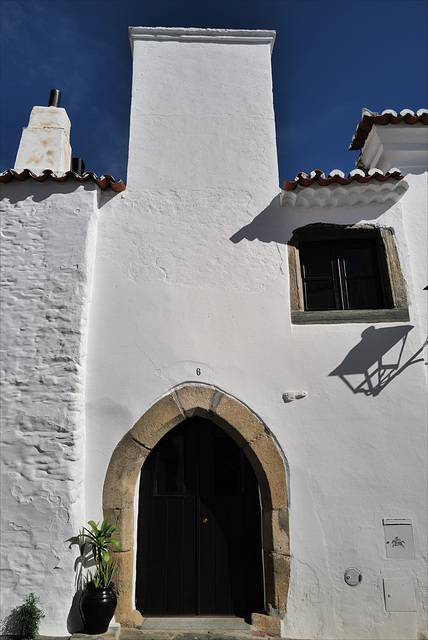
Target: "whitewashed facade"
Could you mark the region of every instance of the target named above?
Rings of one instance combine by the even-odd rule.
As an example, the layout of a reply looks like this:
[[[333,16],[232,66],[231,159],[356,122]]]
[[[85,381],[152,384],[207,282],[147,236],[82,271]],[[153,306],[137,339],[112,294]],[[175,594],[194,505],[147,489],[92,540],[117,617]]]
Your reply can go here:
[[[43,633],[66,635],[67,618],[74,591],[74,552],[66,542],[89,519],[101,520],[103,488],[110,463],[120,441],[156,403],[180,388],[214,389],[237,401],[263,424],[284,463],[289,534],[282,550],[272,549],[290,568],[281,572],[286,610],[267,601],[265,613],[276,620],[284,638],[418,639],[426,632],[426,477],[427,461],[426,346],[427,130],[425,123],[373,125],[360,158],[364,168],[343,185],[336,178],[323,186],[320,179],[279,192],[270,60],[275,33],[186,29],[132,28],[130,34],[134,60],[127,186],[123,192],[100,188],[95,181],[15,179],[3,183],[3,302],[2,553],[2,619],[32,590],[39,596],[46,615]],[[326,312],[308,322],[301,304],[301,285],[293,280],[291,243],[295,230],[319,223],[386,232],[397,253],[387,258],[389,276],[401,280],[387,313]],[[356,587],[346,583],[345,570],[356,568],[363,577]],[[24,137],[15,169],[41,169],[25,162]],[[130,529],[133,544],[123,550],[132,559],[137,545],[136,527]],[[393,167],[408,175],[402,179],[384,176]],[[357,180],[378,166],[382,170],[364,183]],[[133,590],[132,561],[123,574]],[[390,531],[403,543],[387,546]],[[62,165],[44,167],[62,172]]]

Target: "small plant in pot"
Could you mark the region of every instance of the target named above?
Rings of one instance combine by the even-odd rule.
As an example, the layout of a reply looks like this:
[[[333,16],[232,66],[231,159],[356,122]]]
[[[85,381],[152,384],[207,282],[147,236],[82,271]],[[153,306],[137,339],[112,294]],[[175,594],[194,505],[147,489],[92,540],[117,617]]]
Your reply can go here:
[[[98,634],[106,632],[109,624],[114,614],[117,602],[114,590],[113,578],[117,568],[117,562],[111,561],[109,548],[112,544],[118,552],[120,548],[120,542],[111,536],[120,530],[115,524],[108,524],[108,519],[106,515],[100,527],[92,520],[88,522],[89,528],[84,527],[78,537],[81,557],[85,557],[88,545],[90,547],[94,572],[89,571],[85,588],[80,601],[80,609],[84,625],[84,631],[88,634]]]

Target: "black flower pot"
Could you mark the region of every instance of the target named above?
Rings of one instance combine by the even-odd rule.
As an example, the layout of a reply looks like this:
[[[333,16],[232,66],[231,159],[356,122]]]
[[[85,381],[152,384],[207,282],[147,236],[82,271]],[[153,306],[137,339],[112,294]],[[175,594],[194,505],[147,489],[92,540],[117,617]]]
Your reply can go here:
[[[95,587],[92,583],[88,583],[82,595],[80,602],[80,609],[84,625],[84,632],[87,634],[100,634],[106,632],[116,609],[117,599],[112,585],[108,587]]]

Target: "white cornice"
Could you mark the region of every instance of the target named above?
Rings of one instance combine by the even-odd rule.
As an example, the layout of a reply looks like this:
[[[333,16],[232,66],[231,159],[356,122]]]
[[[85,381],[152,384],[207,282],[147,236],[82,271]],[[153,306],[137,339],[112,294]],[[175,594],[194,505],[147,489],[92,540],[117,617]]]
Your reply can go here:
[[[422,123],[416,123],[410,126],[403,122],[398,124],[378,125],[374,124],[367,138],[358,158],[358,165],[368,168],[376,167],[385,172],[389,170],[392,165],[399,167],[403,173],[412,172],[418,172],[415,167],[420,167],[421,171],[426,170],[428,155],[428,127]]]
[[[129,35],[132,51],[135,40],[156,41],[206,42],[228,43],[233,44],[269,44],[272,52],[276,34],[274,30],[239,30],[217,29],[184,28],[174,27],[129,27]]]
[[[315,183],[308,187],[297,186],[293,191],[282,191],[280,195],[280,201],[282,206],[289,206],[298,208],[321,207],[332,207],[330,208],[359,205],[366,205],[374,202],[379,203],[383,203],[389,200],[393,202],[398,201],[408,188],[408,184],[405,179],[397,181],[393,180],[382,182],[371,181],[364,184],[356,182],[346,185],[333,184],[326,186],[321,186]]]

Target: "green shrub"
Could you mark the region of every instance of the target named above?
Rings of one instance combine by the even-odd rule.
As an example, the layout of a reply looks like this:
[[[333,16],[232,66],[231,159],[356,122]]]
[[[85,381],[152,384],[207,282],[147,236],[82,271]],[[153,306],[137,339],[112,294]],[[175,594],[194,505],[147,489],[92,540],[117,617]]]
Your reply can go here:
[[[39,601],[39,597],[35,597],[34,593],[30,593],[29,595],[21,606],[16,609],[16,619],[20,635],[24,638],[32,639],[38,634],[40,620],[46,616],[37,605]]]

